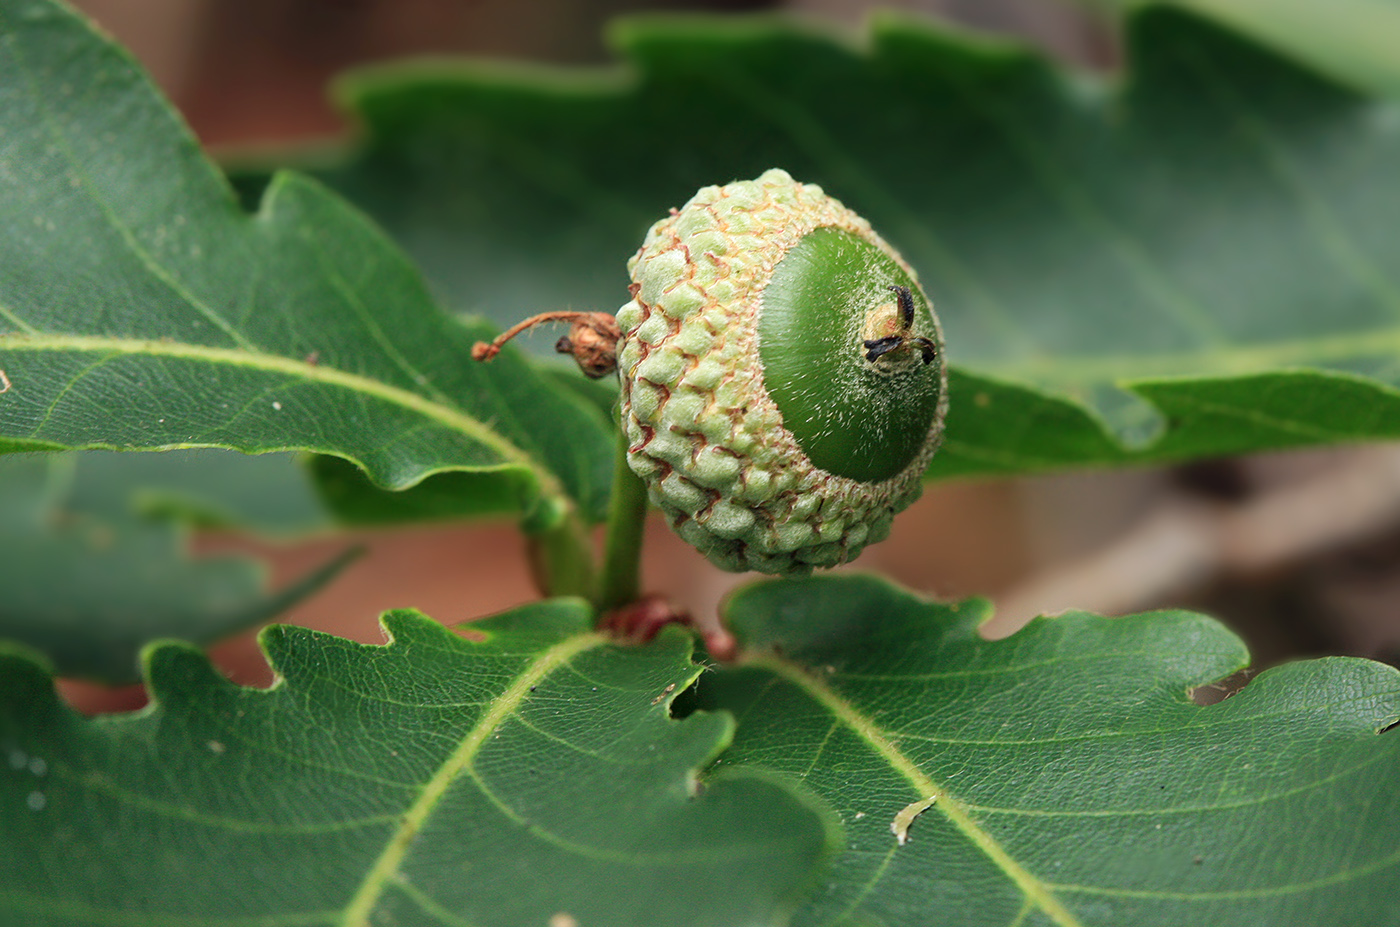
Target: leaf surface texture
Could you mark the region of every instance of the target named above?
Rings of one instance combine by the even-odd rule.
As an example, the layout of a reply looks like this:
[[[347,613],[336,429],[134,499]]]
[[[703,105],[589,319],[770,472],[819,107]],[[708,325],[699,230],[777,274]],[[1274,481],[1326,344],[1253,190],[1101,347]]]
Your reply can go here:
[[[489,366],[470,361],[470,346],[491,329],[453,319],[437,308],[414,267],[365,217],[312,180],[291,173],[277,176],[255,216],[243,212],[224,179],[130,58],[66,8],[41,0],[5,0],[0,10],[0,345],[0,436],[13,448],[96,447],[155,449],[212,445],[253,452],[287,449],[313,450],[353,460],[380,486],[400,490],[444,470],[483,473],[540,527],[548,527],[570,508],[591,519],[601,517],[611,459],[610,425],[594,406],[558,389],[514,355]]]
[[[989,643],[976,633],[988,610],[984,603],[930,604],[874,578],[854,577],[751,586],[732,601],[728,615],[753,651],[746,664],[702,679],[699,705],[733,711],[740,725],[722,766],[792,774],[833,805],[846,826],[847,842],[828,887],[793,922],[798,925],[1171,925],[1224,922],[1283,925],[1392,923],[1400,914],[1400,855],[1394,836],[1400,825],[1400,738],[1378,732],[1400,720],[1400,674],[1393,667],[1348,657],[1313,660],[1270,669],[1219,705],[1194,705],[1188,694],[1245,666],[1247,655],[1238,640],[1212,619],[1185,612],[1161,612],[1111,619],[1076,612],[1037,621],[1008,639]],[[908,829],[904,846],[891,831],[896,822]]]
[[[771,775],[737,773],[708,778],[699,797],[694,774],[723,748],[733,728],[724,714],[669,715],[670,701],[699,674],[687,635],[671,632],[649,648],[611,646],[588,629],[591,616],[582,603],[557,599],[472,625],[459,636],[415,612],[393,612],[383,620],[391,642],[374,647],[292,627],[274,627],[262,639],[279,681],[270,691],[234,687],[192,649],[168,644],[147,653],[153,705],[139,714],[84,720],[59,704],[42,669],[19,655],[0,655],[0,835],[5,846],[26,848],[0,860],[0,918],[11,924],[545,924],[562,913],[582,924],[688,925],[779,924],[827,855],[835,832],[822,811]]]

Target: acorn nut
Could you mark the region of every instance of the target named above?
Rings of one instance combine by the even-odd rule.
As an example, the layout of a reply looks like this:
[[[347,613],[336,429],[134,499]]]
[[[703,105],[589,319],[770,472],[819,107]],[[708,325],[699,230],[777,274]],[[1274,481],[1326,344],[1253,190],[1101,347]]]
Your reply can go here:
[[[887,537],[893,516],[919,497],[923,474],[941,439],[948,398],[942,336],[937,318],[912,269],[864,220],[815,185],[799,183],[776,168],[753,180],[703,188],[684,207],[654,225],[629,265],[632,299],[617,312],[621,425],[628,439],[628,463],[677,532],[721,568],[791,575],[850,561],[868,544]]]

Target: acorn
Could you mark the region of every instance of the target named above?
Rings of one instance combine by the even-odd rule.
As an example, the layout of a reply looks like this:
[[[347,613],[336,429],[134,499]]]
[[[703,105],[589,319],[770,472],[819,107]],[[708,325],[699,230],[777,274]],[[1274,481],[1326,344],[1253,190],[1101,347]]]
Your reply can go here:
[[[887,537],[893,516],[920,496],[924,472],[940,443],[947,406],[946,371],[940,324],[910,265],[859,216],[815,186],[774,168],[755,180],[702,188],[684,207],[653,225],[629,265],[632,299],[615,315],[620,334],[615,352],[621,384],[620,420],[628,441],[627,461],[676,532],[724,570],[796,575],[850,561],[867,545]]]

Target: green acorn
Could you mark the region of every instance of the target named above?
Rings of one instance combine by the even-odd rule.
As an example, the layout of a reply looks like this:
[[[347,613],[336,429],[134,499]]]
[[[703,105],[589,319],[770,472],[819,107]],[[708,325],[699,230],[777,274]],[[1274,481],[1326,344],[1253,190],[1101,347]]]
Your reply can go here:
[[[920,496],[922,476],[941,439],[947,401],[942,335],[937,319],[911,268],[865,221],[815,185],[801,184],[776,168],[753,180],[703,188],[682,208],[654,225],[630,263],[632,300],[617,313],[621,424],[629,441],[628,466],[647,483],[650,497],[680,535],[723,569],[788,574],[841,564],[888,534],[893,516]]]

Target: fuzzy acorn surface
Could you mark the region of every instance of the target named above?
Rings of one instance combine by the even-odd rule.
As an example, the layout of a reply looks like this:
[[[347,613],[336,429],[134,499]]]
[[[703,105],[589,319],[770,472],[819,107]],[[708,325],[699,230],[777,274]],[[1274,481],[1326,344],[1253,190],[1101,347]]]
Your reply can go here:
[[[863,219],[821,190],[774,168],[755,180],[703,188],[682,208],[654,225],[630,263],[632,300],[617,313],[621,424],[629,440],[628,463],[678,533],[724,570],[796,575],[851,560],[868,544],[887,537],[893,516],[920,496],[923,475],[940,441],[947,401],[942,335],[937,319],[909,266]]]

